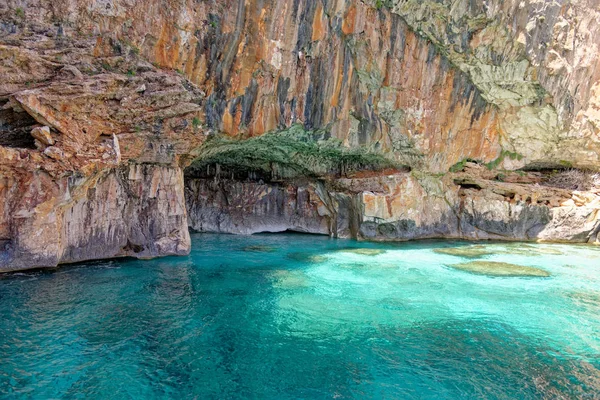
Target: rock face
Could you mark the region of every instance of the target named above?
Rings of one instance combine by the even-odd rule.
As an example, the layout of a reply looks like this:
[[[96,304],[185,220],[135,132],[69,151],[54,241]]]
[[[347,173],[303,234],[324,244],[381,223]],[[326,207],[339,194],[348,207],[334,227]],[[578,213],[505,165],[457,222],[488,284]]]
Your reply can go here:
[[[323,203],[312,186],[268,185],[252,182],[217,182],[205,180],[192,180],[188,182],[186,196],[191,228],[198,231],[249,234],[261,232],[273,232],[294,231],[327,234],[331,233],[330,220]]]
[[[132,164],[128,167],[107,170],[80,184],[68,179],[61,181],[68,196],[42,203],[28,212],[22,211],[13,216],[10,227],[13,240],[6,245],[2,269],[6,271],[37,267],[53,267],[61,263],[69,263],[87,260],[121,256],[152,257],[163,255],[183,255],[189,251],[190,243],[183,194],[183,177],[181,169],[143,164]],[[29,188],[43,185],[43,178],[37,175]],[[13,199],[4,199],[7,203]]]
[[[247,233],[290,230],[369,240],[405,240],[429,238],[440,238],[559,241],[589,243],[600,242],[600,191],[590,196],[588,202],[577,205],[572,200],[580,195],[575,192],[532,184],[498,182],[480,178],[470,185],[457,183],[482,173],[475,167],[470,172],[449,174],[442,179],[411,173],[363,178],[342,178],[333,181],[296,185],[292,183],[218,182],[201,179],[188,180],[186,197],[188,205],[190,228],[201,231],[236,233]]]
[[[0,6],[9,32],[33,21],[67,37],[94,35],[93,54],[106,54],[115,49],[123,52],[132,51],[161,66],[178,70],[207,94],[200,117],[208,127],[232,135],[256,135],[301,121],[308,129],[328,127],[328,133],[350,146],[365,145],[377,148],[404,162],[441,173],[466,157],[491,162],[501,156],[503,150],[520,154],[520,160],[502,159],[503,167],[512,168],[534,163],[556,165],[562,161],[585,168],[600,165],[599,152],[600,31],[599,12],[595,0],[548,2],[513,0],[506,1],[428,0],[355,1],[271,0],[264,1],[220,0],[208,2],[163,0],[141,1],[29,0],[23,4],[11,1]],[[53,67],[46,59],[30,63],[41,68],[36,74],[48,76]],[[63,70],[62,75],[73,75],[71,70]]]
[[[269,184],[254,182],[220,181],[201,179],[191,179],[186,182],[186,196],[190,228],[197,231],[242,234],[291,231],[329,235],[337,237],[353,237],[356,233],[356,218],[360,212],[354,210],[354,198],[348,194],[328,192],[322,183],[301,183]]]
[[[434,237],[457,237],[474,239],[599,241],[598,184],[570,190],[552,182],[551,176],[564,167],[600,171],[600,13],[595,0],[534,1],[530,0],[263,0],[145,0],[7,0],[0,5],[0,271],[49,266],[90,259],[129,255],[141,257],[186,253],[190,248],[187,228],[234,233],[292,230],[375,240],[401,240]],[[230,175],[216,173],[223,167]]]
[[[202,143],[204,136],[193,122],[200,109],[201,92],[176,73],[161,71],[132,54],[103,56],[95,46],[95,38],[62,37],[39,26],[29,28],[2,26],[10,31],[2,36],[0,70],[5,78],[0,87],[0,208],[0,271],[9,271],[118,256],[148,257],[188,253],[190,246],[184,195],[183,166],[195,147]]]

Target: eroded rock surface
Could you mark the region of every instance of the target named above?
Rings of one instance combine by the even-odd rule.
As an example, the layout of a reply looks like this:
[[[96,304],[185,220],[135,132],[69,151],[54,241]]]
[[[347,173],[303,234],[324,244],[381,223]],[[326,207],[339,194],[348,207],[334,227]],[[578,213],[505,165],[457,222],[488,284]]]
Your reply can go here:
[[[6,245],[3,269],[8,271],[36,267],[53,267],[59,264],[121,256],[150,257],[165,255],[184,255],[189,251],[190,243],[184,199],[182,195],[183,177],[181,169],[147,164],[131,164],[131,166],[107,170],[79,184],[66,180],[60,182],[67,186],[66,192],[70,194],[69,198],[52,199],[39,205],[29,212],[22,211],[12,217],[11,226],[12,241]],[[33,185],[40,184],[40,178],[34,178]]]
[[[600,191],[588,192],[583,197],[580,192],[540,185],[541,177],[536,173],[511,178],[530,183],[503,182],[486,178],[490,170],[473,164],[465,172],[449,173],[442,177],[405,172],[382,176],[345,178],[301,184],[276,182],[267,183],[222,181],[203,179],[191,179],[186,182],[190,227],[202,231],[244,233],[293,230],[372,240],[405,240],[429,238],[449,238],[600,243]],[[575,203],[583,198],[588,200]]]
[[[217,182],[209,180],[192,180],[187,183],[186,198],[188,202],[189,226],[197,231],[244,234],[292,231],[329,235],[332,230],[332,215],[317,193],[318,189],[315,185],[300,186],[288,185],[269,185],[253,182]]]
[[[205,138],[193,122],[200,109],[201,92],[176,73],[161,71],[134,55],[119,56],[95,54],[95,38],[66,38],[41,28],[17,28],[17,33],[2,36],[0,43],[0,71],[5,79],[0,85],[0,104],[3,132],[10,132],[15,141],[0,147],[0,242],[0,271],[53,266],[63,263],[120,256],[148,257],[188,253],[190,245],[184,195],[183,166],[194,148]]]

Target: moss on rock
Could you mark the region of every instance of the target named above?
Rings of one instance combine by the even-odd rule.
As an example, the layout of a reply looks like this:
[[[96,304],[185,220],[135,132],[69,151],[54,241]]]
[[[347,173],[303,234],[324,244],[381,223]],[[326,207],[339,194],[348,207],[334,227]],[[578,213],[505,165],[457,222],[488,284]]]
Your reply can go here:
[[[202,147],[199,156],[187,170],[201,169],[211,165],[218,165],[228,169],[263,172],[274,177],[289,178],[301,176],[341,175],[357,171],[370,170],[377,170],[396,167],[394,162],[386,158],[381,154],[372,152],[364,148],[344,148],[339,141],[330,139],[326,140],[317,140],[316,138],[325,136],[322,131],[307,131],[300,125],[295,125],[290,128],[282,131],[275,131],[260,136],[247,139],[236,139],[220,135],[216,135],[208,139]]]

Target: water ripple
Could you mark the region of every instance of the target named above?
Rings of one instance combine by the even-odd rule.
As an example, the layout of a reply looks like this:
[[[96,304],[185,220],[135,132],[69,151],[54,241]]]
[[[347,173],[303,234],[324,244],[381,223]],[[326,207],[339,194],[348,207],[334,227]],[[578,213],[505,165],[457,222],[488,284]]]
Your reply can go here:
[[[55,271],[12,274],[0,278],[0,398],[263,398],[453,398],[594,398],[600,391],[600,268],[597,264],[597,249],[580,246],[530,244],[525,252],[513,244],[489,243],[478,245],[485,260],[542,268],[552,274],[550,279],[497,278],[471,274],[444,267],[448,264],[471,261],[436,249],[471,245],[458,242],[421,242],[397,244],[360,243],[305,235],[262,235],[243,237],[224,235],[195,235],[192,255],[148,261],[124,259],[69,266]]]

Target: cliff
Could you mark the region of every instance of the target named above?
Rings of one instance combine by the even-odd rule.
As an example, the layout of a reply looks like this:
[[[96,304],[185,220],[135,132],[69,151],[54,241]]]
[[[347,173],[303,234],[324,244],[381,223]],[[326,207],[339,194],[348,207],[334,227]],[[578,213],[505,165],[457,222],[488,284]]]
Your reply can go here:
[[[600,10],[593,0],[553,2],[498,0],[254,1],[9,0],[0,4],[0,270],[4,271],[116,256],[148,257],[189,252],[189,229],[236,233],[293,230],[372,240],[400,240],[430,237],[600,242],[600,180],[593,174],[600,169]]]

